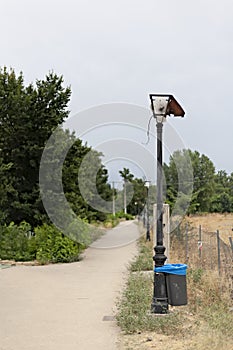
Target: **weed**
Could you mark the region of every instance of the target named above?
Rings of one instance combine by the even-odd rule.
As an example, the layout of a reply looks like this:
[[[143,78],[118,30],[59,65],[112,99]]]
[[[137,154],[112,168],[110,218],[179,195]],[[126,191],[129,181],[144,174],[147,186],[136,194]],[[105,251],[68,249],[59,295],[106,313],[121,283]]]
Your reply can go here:
[[[144,238],[139,239],[139,254],[128,269],[131,271],[128,282],[121,298],[118,302],[118,310],[117,321],[122,330],[127,334],[131,334],[131,340],[129,349],[134,348],[135,350],[142,349],[143,341],[137,342],[138,334],[149,336],[154,339],[153,347],[160,349],[166,348],[165,340],[170,349],[180,349],[186,348],[192,350],[216,350],[223,346],[225,350],[229,350],[233,348],[233,342],[232,338],[233,330],[233,313],[230,309],[232,301],[231,296],[232,285],[226,275],[219,276],[218,272],[210,270],[203,259],[203,264],[200,268],[200,262],[197,258],[187,270],[187,281],[188,305],[180,307],[173,307],[170,314],[163,316],[154,315],[150,313],[153,290],[153,274],[143,273],[143,271],[152,270],[153,266],[152,257],[153,256],[152,243],[146,242]],[[185,257],[181,254],[186,249],[181,249],[179,240],[175,237],[173,238],[171,254],[173,262],[181,262]],[[169,335],[160,346],[156,339],[158,339],[158,333],[165,335]],[[126,335],[124,339],[129,339]],[[172,340],[171,335],[174,339],[174,343]]]
[[[217,304],[213,304],[203,310],[202,316],[204,320],[208,323],[209,327],[215,331],[221,332],[223,335],[227,336],[232,336],[233,328],[233,316],[232,312],[229,312],[229,307],[223,303],[219,303]]]
[[[188,305],[183,307],[173,308],[171,313],[162,317],[157,315],[154,315],[150,313],[153,290],[153,274],[142,273],[143,271],[152,270],[152,244],[141,237],[139,244],[139,254],[129,268],[131,272],[125,289],[121,298],[118,302],[118,309],[117,320],[118,324],[126,334],[130,334],[138,332],[152,331],[158,333],[162,333],[166,335],[187,335],[191,336],[200,332],[203,326],[207,328],[207,335],[213,331],[218,332],[219,335],[224,334],[229,337],[232,333],[233,321],[232,319],[233,313],[229,311],[229,290],[223,290],[222,286],[226,286],[226,280],[220,280],[218,274],[212,271],[206,271],[202,268],[196,268],[188,269],[187,277],[188,297]]]
[[[162,317],[157,317],[150,313],[152,298],[152,288],[153,282],[152,277],[141,273],[131,274],[128,281],[127,286],[120,301],[118,303],[118,309],[117,320],[118,324],[124,332],[128,334],[146,330],[160,332],[166,334],[175,334],[178,330],[181,331],[182,327],[182,322],[178,313],[172,313]]]
[[[187,277],[188,279],[194,281],[192,282],[196,284],[199,283],[201,281],[204,271],[202,268],[198,268],[196,269],[188,269]]]
[[[131,264],[130,267],[130,271],[134,272],[137,271],[148,271],[153,270],[153,258],[152,243],[150,242],[146,242],[144,238],[140,238],[142,239],[139,242],[139,254]]]

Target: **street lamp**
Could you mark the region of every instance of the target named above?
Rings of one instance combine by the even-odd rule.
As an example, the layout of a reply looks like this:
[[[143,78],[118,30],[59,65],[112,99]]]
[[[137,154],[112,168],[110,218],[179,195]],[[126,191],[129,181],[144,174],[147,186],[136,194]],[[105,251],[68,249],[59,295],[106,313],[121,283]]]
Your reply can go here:
[[[136,211],[136,216],[138,219],[139,220],[138,206],[138,202],[136,200],[134,204],[135,206],[135,210],[136,208],[135,213]]]
[[[175,117],[184,117],[185,112],[172,95],[158,94],[150,94],[151,107],[153,115],[156,120],[157,136],[157,199],[156,222],[157,222],[156,229],[156,246],[154,247],[155,255],[153,259],[155,263],[155,267],[159,267],[163,266],[167,258],[164,253],[166,249],[163,244],[163,194],[162,157],[162,134],[163,122],[165,122],[167,116],[173,115]],[[166,314],[168,311],[168,298],[167,294],[165,277],[164,273],[160,273],[154,272],[154,286],[153,299],[151,307],[152,313],[161,314]]]
[[[146,223],[147,221],[146,236],[146,240],[149,241],[151,240],[150,235],[150,223],[149,208],[149,189],[150,183],[149,181],[145,181],[145,186],[147,189],[147,204],[146,209],[147,215],[147,219]]]

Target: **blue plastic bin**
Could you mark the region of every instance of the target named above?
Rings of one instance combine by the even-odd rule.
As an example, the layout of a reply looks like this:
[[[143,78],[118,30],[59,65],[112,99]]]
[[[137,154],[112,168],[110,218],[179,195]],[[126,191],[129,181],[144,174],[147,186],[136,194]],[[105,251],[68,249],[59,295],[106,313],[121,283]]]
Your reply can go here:
[[[177,306],[186,305],[187,303],[187,290],[186,277],[187,265],[185,264],[167,264],[160,267],[155,267],[154,270],[157,273],[164,273],[166,278],[166,284],[168,299],[168,303],[173,306]]]

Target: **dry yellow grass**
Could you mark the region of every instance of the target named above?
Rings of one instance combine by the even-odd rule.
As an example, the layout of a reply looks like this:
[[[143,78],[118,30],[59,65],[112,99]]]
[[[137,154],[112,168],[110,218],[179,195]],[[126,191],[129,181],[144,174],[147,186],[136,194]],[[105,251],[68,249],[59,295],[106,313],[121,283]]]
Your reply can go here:
[[[217,350],[224,347],[224,350],[232,350],[233,346],[233,340],[227,338],[219,332],[213,331],[208,329],[204,326],[203,328],[200,327],[196,333],[192,336],[169,336],[158,334],[155,332],[144,332],[140,334],[126,335],[125,334],[119,347],[120,350],[146,350],[150,349],[163,350],[167,349],[172,350]]]
[[[191,226],[198,228],[200,224],[201,225],[203,230],[209,232],[216,232],[218,229],[220,233],[220,238],[227,244],[229,245],[229,236],[233,237],[233,213],[220,214],[218,213],[211,213],[213,214],[198,215],[194,215],[187,217],[186,218],[186,219]]]

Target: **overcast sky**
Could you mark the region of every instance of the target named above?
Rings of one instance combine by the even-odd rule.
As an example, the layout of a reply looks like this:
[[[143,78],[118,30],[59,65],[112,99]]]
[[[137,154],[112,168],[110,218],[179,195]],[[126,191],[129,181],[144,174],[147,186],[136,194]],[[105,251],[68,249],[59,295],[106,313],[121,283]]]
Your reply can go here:
[[[187,148],[206,154],[214,163],[217,169],[225,169],[228,173],[233,172],[232,148],[233,118],[232,106],[233,78],[233,0],[159,0],[117,0],[68,0],[64,1],[42,0],[38,1],[24,0],[1,0],[1,45],[0,64],[15,68],[16,72],[23,71],[26,83],[43,78],[51,70],[64,76],[65,84],[72,86],[72,99],[69,107],[72,115],[96,105],[117,102],[132,103],[149,109],[148,93],[173,93],[186,112],[185,119],[171,119],[171,124],[178,132]],[[146,115],[145,126],[148,121]]]

